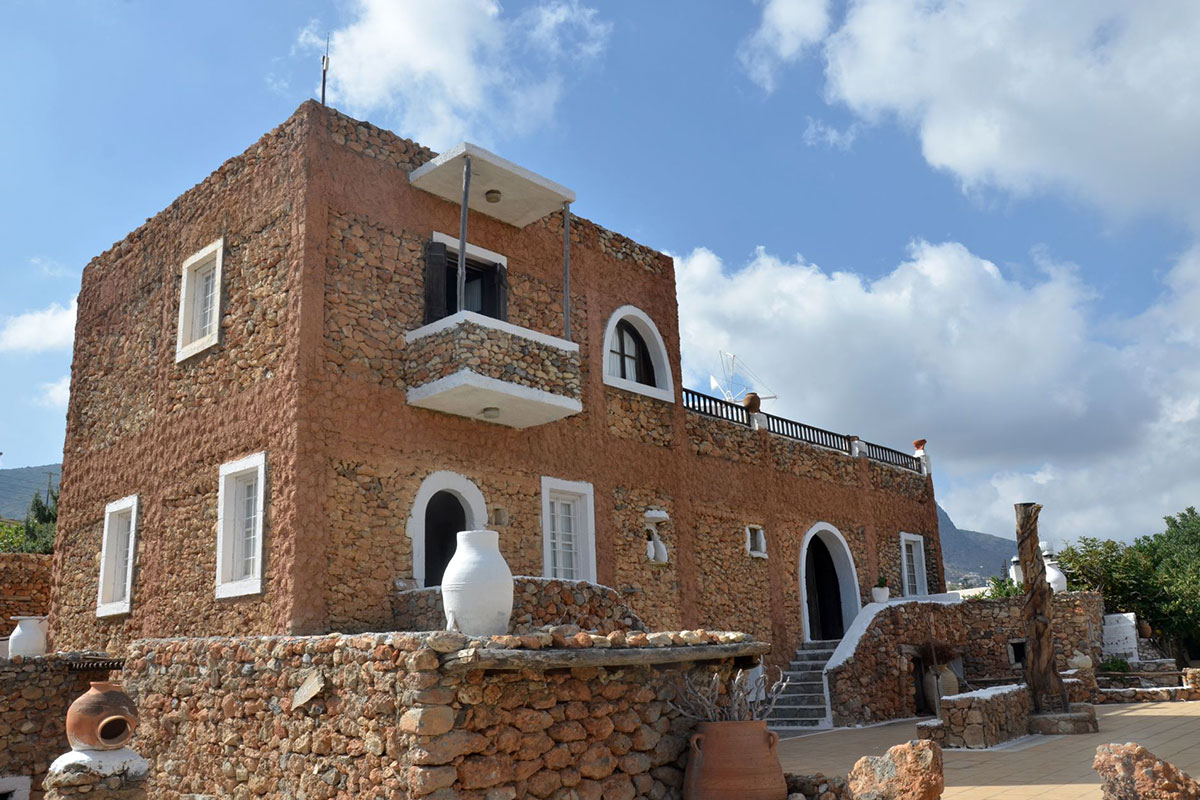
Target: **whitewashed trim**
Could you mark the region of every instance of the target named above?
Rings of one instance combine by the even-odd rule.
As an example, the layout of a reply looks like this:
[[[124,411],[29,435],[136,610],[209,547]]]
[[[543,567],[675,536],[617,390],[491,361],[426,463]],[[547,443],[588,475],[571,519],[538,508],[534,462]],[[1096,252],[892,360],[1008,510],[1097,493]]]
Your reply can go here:
[[[623,305],[614,311],[607,322],[601,355],[603,383],[610,386],[667,402],[675,403],[674,380],[666,346],[654,322],[645,312],[633,305]],[[642,384],[611,374],[608,368],[610,351],[613,346],[617,323],[627,320],[641,336],[647,347],[655,374],[655,386]]]
[[[465,530],[484,529],[488,523],[487,505],[483,494],[476,484],[464,475],[444,470],[432,473],[424,479],[416,494],[406,526],[406,533],[412,542],[412,576],[418,587],[423,588],[425,584],[425,550],[426,541],[425,514],[428,503],[437,492],[446,491],[458,498],[465,512]]]
[[[220,336],[222,311],[224,239],[221,238],[186,259],[182,266],[177,327],[176,364],[218,344]],[[206,260],[215,254],[214,282],[216,294],[214,300],[214,323],[213,332],[208,335],[192,341],[185,341],[187,329],[191,322],[191,296],[194,291],[192,283],[193,266]]]
[[[802,613],[802,629],[805,641],[812,641],[811,622],[808,615],[806,562],[807,550],[813,538],[820,535],[833,558],[838,580],[842,603],[843,628],[848,630],[853,621],[857,619],[862,607],[857,571],[852,552],[843,536],[835,526],[826,522],[818,522],[809,529],[803,537],[799,555],[800,604]]]
[[[96,614],[99,618],[128,614],[131,610],[132,588],[132,579],[136,557],[137,533],[139,518],[138,494],[133,494],[107,504],[105,508],[102,542],[100,573],[98,584]],[[109,559],[115,556],[110,551],[110,524],[112,517],[127,510],[130,511],[129,558],[124,578],[125,594],[123,601],[104,602],[105,589],[110,587],[106,577],[109,573]]]
[[[236,461],[223,464],[219,471],[217,539],[217,559],[215,577],[215,597],[228,598],[260,594],[262,590],[264,540],[266,531],[265,514],[268,489],[266,478],[266,452],[262,451]],[[227,487],[234,479],[255,470],[258,484],[255,552],[255,575],[237,580],[231,580],[233,555],[231,537],[233,532],[225,530],[231,509],[226,506],[234,501],[228,496]]]
[[[410,405],[415,405],[433,396],[464,386],[503,393],[515,398],[528,400],[558,407],[572,414],[582,412],[582,405],[580,401],[546,391],[478,374],[469,369],[464,369],[407,391],[406,400]]]
[[[767,559],[768,555],[765,529],[762,525],[753,524],[745,526],[745,547],[748,555],[753,558]],[[753,549],[753,531],[758,531],[762,533],[764,549],[762,551]]]
[[[470,323],[503,332],[567,352],[574,353],[579,352],[579,345],[560,338],[532,330],[504,321],[490,317],[468,310],[463,310],[408,332],[405,335],[405,343],[409,344],[447,329],[461,324]]]
[[[543,578],[550,578],[551,553],[549,536],[550,524],[550,494],[555,493],[577,496],[582,500],[581,504],[585,534],[579,550],[582,562],[580,571],[583,575],[583,580],[595,583],[597,578],[595,543],[594,489],[592,483],[565,480],[543,476],[541,480],[541,514],[543,546]]]
[[[924,536],[905,532],[900,532],[901,576],[905,597],[922,597],[929,595],[927,571],[925,561]],[[916,575],[918,586],[912,588],[919,591],[910,592],[908,585],[906,542],[914,542],[917,546],[916,550],[919,554],[919,562],[916,566]]]

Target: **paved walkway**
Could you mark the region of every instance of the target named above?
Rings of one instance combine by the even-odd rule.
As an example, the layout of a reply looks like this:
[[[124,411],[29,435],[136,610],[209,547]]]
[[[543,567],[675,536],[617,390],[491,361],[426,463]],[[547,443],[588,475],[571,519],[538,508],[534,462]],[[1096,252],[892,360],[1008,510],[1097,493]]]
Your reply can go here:
[[[1194,776],[1200,776],[1200,702],[1097,705],[1100,734],[1029,738],[989,751],[944,750],[946,789],[942,800],[1032,800],[1036,798],[1067,800],[1102,798],[1099,778],[1091,767],[1097,745],[1112,742],[1136,742]],[[779,754],[785,771],[799,774],[820,773],[845,776],[860,756],[882,754],[891,746],[916,737],[915,724],[911,721],[860,729],[842,729],[790,738],[780,743]]]

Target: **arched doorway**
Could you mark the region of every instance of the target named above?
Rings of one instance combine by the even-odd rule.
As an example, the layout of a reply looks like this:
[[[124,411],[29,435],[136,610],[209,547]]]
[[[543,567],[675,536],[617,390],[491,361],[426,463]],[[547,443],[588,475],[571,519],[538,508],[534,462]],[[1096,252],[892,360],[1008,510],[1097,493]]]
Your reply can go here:
[[[809,545],[805,559],[806,599],[811,639],[818,640],[840,639],[844,633],[844,622],[842,613],[839,581],[830,550],[818,536]]]
[[[418,489],[407,524],[407,533],[412,542],[412,575],[418,586],[439,586],[445,568],[456,548],[458,531],[484,528],[487,523],[487,510],[483,494],[471,480],[460,474],[448,471],[439,471],[428,476]]]
[[[861,608],[857,573],[851,552],[840,532],[829,523],[817,523],[806,533],[801,546],[799,569],[801,605],[805,639],[809,641],[840,639]]]
[[[443,490],[433,495],[426,507],[425,514],[425,553],[424,586],[439,586],[445,569],[455,552],[458,532],[466,529],[466,512],[457,496],[450,492]]]

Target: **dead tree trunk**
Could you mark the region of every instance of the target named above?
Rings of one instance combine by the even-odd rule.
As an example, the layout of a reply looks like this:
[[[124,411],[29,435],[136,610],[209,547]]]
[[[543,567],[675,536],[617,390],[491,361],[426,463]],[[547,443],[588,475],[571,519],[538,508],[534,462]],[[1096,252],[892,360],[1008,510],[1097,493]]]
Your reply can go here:
[[[1068,706],[1067,691],[1056,668],[1053,633],[1050,621],[1052,590],[1046,579],[1045,566],[1039,545],[1037,521],[1041,506],[1035,503],[1015,503],[1018,551],[1026,594],[1023,607],[1023,617],[1026,629],[1026,678],[1032,697],[1035,713],[1066,710]]]

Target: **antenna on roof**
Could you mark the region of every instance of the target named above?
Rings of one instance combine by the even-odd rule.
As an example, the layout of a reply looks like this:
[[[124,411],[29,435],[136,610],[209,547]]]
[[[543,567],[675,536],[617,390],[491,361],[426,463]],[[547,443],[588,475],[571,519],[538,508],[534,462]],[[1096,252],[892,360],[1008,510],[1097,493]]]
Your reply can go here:
[[[710,388],[715,391],[720,391],[725,400],[733,402],[740,402],[746,394],[752,390],[752,384],[762,400],[768,400],[777,399],[778,395],[771,393],[759,376],[754,373],[744,361],[739,363],[738,358],[735,354],[719,351],[719,355],[722,365],[723,381],[710,374]],[[743,378],[739,380],[737,373],[739,368],[745,373],[752,383]]]
[[[329,34],[327,34],[326,48],[325,53],[322,57],[322,75],[321,98],[322,107],[326,105],[326,83],[329,61]]]

